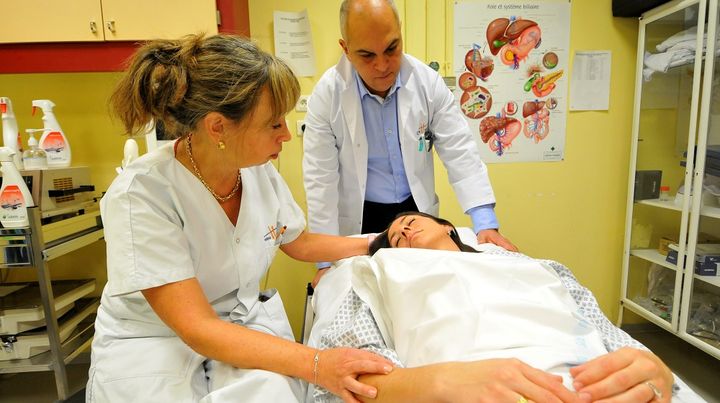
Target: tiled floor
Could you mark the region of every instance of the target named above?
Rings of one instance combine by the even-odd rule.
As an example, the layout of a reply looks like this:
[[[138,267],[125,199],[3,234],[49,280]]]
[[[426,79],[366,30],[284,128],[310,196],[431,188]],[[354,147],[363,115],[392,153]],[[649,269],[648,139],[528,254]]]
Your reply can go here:
[[[680,339],[665,331],[654,327],[629,328],[630,334],[650,348],[666,362],[674,372],[684,379],[693,389],[710,403],[720,403],[720,361]],[[51,372],[41,372],[6,375],[0,375],[0,403],[46,403],[55,401],[57,397],[54,380]],[[86,383],[88,363],[68,365],[68,372],[70,387],[74,390],[80,388]],[[80,394],[65,402],[70,403],[80,403],[84,401],[84,396]]]

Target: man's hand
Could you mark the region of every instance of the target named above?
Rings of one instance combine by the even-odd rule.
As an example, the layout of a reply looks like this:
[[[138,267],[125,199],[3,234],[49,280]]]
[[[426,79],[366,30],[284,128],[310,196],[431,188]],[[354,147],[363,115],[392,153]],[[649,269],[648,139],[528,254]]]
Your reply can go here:
[[[515,252],[519,251],[517,247],[507,239],[500,234],[496,229],[486,229],[478,232],[477,237],[478,243],[492,243],[505,249],[509,251]]]

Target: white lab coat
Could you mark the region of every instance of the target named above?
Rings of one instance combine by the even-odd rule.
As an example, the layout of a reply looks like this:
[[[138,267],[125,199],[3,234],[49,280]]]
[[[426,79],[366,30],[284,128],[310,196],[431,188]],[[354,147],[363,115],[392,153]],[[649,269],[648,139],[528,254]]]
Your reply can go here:
[[[312,232],[347,235],[361,232],[362,215],[367,175],[368,149],[360,98],[351,64],[344,55],[337,65],[330,69],[322,76],[309,99],[305,122],[303,171],[307,199],[309,227]],[[449,180],[464,211],[477,206],[496,203],[485,165],[480,158],[476,141],[458,107],[451,92],[437,73],[412,56],[404,55],[399,73],[401,85],[397,92],[399,136],[404,165],[412,195],[420,211],[437,215],[440,208],[434,185],[434,170],[432,153],[418,150],[418,135],[424,133],[423,125],[427,125],[436,136],[435,147],[448,172]]]
[[[259,302],[259,281],[266,272],[280,244],[295,240],[305,227],[303,213],[294,201],[288,188],[272,164],[242,169],[242,205],[234,227],[220,206],[197,178],[175,159],[172,143],[132,162],[112,184],[100,203],[107,245],[108,280],[97,315],[87,396],[87,402],[126,401],[171,402],[219,401],[229,389],[234,396],[246,396],[247,401],[262,401],[248,398],[270,386],[273,395],[285,393],[286,401],[293,401],[294,389],[302,387],[297,380],[264,371],[239,370],[199,355],[186,345],[157,316],[142,295],[141,290],[191,278],[197,279],[214,310],[225,320],[293,340],[292,333],[279,294],[270,291],[268,302]],[[278,240],[266,236],[270,225],[288,228]],[[233,389],[234,385],[245,387],[245,391]]]

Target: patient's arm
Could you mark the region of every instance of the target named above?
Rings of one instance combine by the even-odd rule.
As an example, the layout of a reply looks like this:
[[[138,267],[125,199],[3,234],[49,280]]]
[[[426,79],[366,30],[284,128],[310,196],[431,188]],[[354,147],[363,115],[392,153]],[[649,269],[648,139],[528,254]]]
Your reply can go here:
[[[425,402],[505,402],[516,403],[523,397],[531,401],[540,402],[579,402],[578,397],[563,386],[561,377],[552,375],[533,368],[516,359],[495,359],[471,362],[453,362],[436,364],[413,368],[397,368],[388,375],[376,376],[360,376],[359,381],[376,387],[379,393],[375,399],[358,398],[365,402],[395,402],[402,401]]]

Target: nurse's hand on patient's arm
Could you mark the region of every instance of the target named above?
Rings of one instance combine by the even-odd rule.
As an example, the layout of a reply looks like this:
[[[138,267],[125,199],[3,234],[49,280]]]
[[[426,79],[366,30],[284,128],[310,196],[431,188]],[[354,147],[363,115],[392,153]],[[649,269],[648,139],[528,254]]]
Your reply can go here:
[[[594,359],[569,370],[574,378],[574,386],[580,398],[585,402],[600,400],[604,402],[658,402],[663,403],[670,402],[672,398],[672,387],[674,379],[671,371],[658,357],[648,351],[626,347]],[[663,396],[656,396],[655,389]]]
[[[387,374],[393,372],[393,364],[388,360],[376,354],[363,350],[347,348],[335,348],[320,351],[316,383],[343,399],[345,403],[360,403],[355,396],[362,396],[371,398],[376,396],[378,390],[373,386],[367,385],[357,379],[360,375],[369,374]]]
[[[501,235],[496,229],[486,229],[478,232],[477,237],[478,243],[492,243],[501,247],[509,251],[516,252],[518,251],[518,248],[511,242],[506,238]]]
[[[370,375],[362,376],[359,380],[377,386],[378,392],[377,400],[361,398],[364,402],[387,402],[410,401],[417,403],[428,402],[452,402],[517,403],[524,397],[527,401],[557,403],[563,402],[574,403],[579,402],[577,396],[562,385],[562,378],[534,368],[516,359],[493,359],[473,362],[451,362],[412,368],[396,368],[388,375],[382,376]]]

